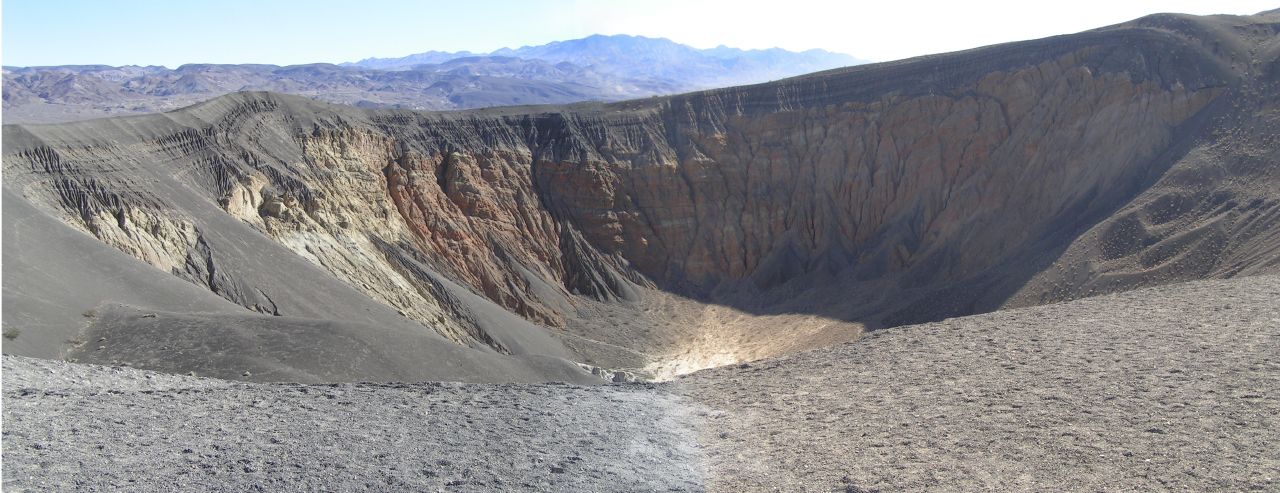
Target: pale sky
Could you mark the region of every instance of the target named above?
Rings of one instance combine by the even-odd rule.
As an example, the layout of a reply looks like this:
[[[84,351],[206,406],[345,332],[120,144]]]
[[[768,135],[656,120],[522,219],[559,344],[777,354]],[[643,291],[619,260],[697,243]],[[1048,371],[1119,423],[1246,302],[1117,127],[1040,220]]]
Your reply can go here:
[[[481,52],[601,34],[630,34],[667,38],[703,49],[721,44],[741,48],[827,49],[876,62],[1005,42],[1070,33],[1121,22],[1156,12],[1251,14],[1280,6],[1262,1],[1129,0],[1044,2],[950,1],[946,2],[777,0],[770,2],[694,0],[469,0],[459,1],[395,0],[3,0],[3,65],[124,64],[177,66],[186,63],[260,63],[285,64],[353,61],[371,56],[392,57],[432,50]]]

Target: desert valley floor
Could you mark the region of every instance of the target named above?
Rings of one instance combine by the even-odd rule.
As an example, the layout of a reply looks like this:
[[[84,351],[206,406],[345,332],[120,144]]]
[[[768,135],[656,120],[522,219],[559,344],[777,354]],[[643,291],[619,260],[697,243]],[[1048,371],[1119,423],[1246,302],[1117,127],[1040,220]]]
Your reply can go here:
[[[1258,276],[1186,283],[884,330],[848,344],[773,359],[702,371],[667,382],[589,386],[534,384],[365,383],[324,385],[253,384],[8,356],[4,360],[4,490],[158,490],[271,491],[283,487],[332,490],[717,491],[1073,490],[1275,491],[1280,482],[1280,347],[1280,276]]]

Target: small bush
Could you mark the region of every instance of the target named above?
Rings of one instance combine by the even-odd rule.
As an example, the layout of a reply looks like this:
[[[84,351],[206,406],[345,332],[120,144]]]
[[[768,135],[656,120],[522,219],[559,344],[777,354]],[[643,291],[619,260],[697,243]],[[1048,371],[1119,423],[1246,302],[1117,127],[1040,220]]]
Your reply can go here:
[[[2,336],[7,340],[13,340],[17,338],[21,333],[20,329],[15,328],[11,327],[3,328]]]

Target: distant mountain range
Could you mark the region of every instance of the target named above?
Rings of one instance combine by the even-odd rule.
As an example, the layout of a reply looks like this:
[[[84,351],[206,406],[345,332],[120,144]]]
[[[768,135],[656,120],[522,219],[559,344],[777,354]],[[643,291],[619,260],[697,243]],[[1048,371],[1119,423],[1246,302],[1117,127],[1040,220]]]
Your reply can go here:
[[[50,123],[114,115],[167,111],[235,91],[260,90],[297,94],[325,101],[361,106],[440,110],[508,105],[553,104],[590,100],[608,101],[767,81],[864,62],[851,56],[819,50],[793,52],[780,49],[746,50],[724,47],[697,49],[661,38],[593,35],[585,38],[514,49],[506,48],[486,54],[430,51],[397,58],[370,58],[351,63],[282,66],[251,64],[187,64],[174,69],[159,67],[85,65],[40,67],[3,67],[3,106],[5,123]]]
[[[504,57],[551,62],[557,64],[567,63],[624,79],[663,81],[689,90],[767,81],[832,68],[866,63],[848,55],[819,50],[796,52],[775,48],[764,50],[745,50],[723,46],[710,49],[697,49],[662,38],[620,35],[593,35],[585,38],[511,49],[505,48],[486,54],[463,52],[452,53],[433,51],[396,58],[370,58],[342,65],[366,68],[400,70],[465,58]]]

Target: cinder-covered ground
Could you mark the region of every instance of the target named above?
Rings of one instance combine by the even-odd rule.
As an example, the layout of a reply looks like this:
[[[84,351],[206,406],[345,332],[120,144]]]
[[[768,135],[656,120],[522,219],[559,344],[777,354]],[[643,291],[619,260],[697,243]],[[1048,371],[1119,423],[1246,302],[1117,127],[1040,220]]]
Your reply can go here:
[[[854,343],[746,365],[703,371],[678,381],[675,389],[712,409],[702,428],[713,490],[850,491],[1280,491],[1280,343],[1280,276],[1180,284],[1038,307],[998,312],[876,332]]]
[[[853,343],[791,356],[699,372],[668,383],[583,387],[548,384],[248,384],[4,356],[4,490],[319,490],[571,491],[852,491],[1099,490],[1273,491],[1280,487],[1280,322],[1280,276],[1189,283],[879,331]]]
[[[581,387],[565,385],[492,385],[437,383],[308,385],[239,383],[7,356],[4,360],[4,491],[356,491],[610,491],[631,489],[683,491],[703,490],[704,474],[689,416],[679,397],[647,385]]]

